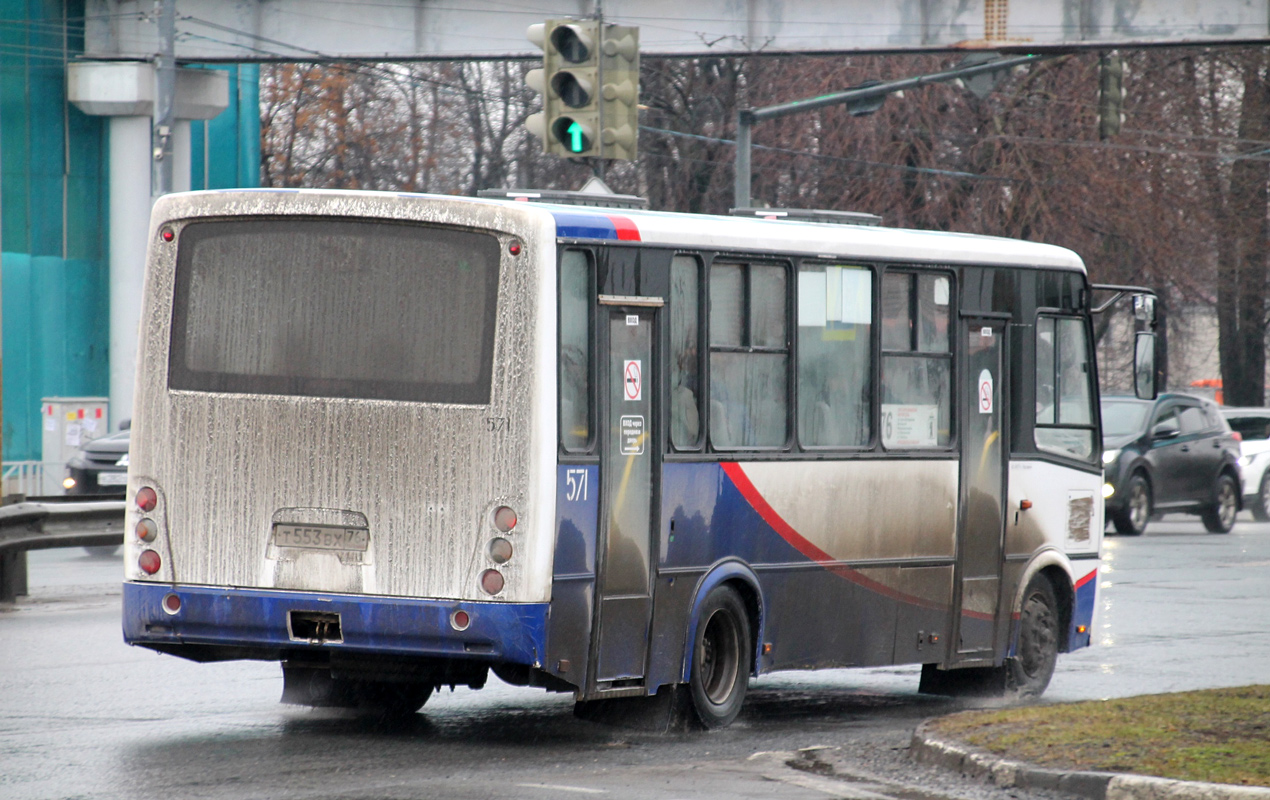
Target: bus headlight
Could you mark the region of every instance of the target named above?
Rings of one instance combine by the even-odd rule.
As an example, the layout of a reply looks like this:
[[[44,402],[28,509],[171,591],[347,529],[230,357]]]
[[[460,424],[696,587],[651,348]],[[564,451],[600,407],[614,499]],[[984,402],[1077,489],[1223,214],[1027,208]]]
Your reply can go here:
[[[1121,452],[1121,449],[1113,449],[1109,450],[1104,450],[1102,457],[1102,461],[1105,465],[1109,465],[1115,462],[1118,458]]]
[[[1102,494],[1105,499],[1109,498],[1113,496],[1115,492],[1114,486],[1109,483],[1104,483],[1102,490]]]

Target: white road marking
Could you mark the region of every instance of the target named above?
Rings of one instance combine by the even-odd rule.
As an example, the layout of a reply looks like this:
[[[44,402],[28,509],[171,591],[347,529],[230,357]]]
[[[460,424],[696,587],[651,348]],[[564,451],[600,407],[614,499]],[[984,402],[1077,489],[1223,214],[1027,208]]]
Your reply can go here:
[[[572,792],[586,794],[607,794],[607,790],[551,784],[543,784],[522,783],[516,784],[518,787],[542,789],[554,791]]]

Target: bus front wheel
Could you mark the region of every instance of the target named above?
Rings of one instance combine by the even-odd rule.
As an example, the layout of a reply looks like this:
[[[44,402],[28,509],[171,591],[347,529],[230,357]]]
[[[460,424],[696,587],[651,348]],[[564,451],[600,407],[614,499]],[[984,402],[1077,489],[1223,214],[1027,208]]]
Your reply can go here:
[[[1060,640],[1060,615],[1054,591],[1048,579],[1038,575],[1028,584],[1020,610],[1017,654],[1006,660],[1006,687],[1008,692],[1019,696],[1034,697],[1041,695],[1047,687],[1055,668]]]
[[[728,586],[719,586],[711,591],[702,604],[693,644],[690,677],[690,692],[693,708],[698,720],[707,729],[721,728],[731,723],[740,712],[748,686],[752,646],[748,618],[744,604],[737,592]]]

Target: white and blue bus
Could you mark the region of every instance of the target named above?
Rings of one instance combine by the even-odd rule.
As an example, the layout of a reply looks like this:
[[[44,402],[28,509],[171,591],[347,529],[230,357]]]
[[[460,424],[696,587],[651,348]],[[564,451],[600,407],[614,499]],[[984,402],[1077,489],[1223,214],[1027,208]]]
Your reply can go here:
[[[441,685],[483,686],[491,670],[504,681],[573,693],[578,703],[667,692],[686,699],[705,727],[727,725],[739,712],[750,677],[783,670],[922,664],[922,690],[952,691],[974,685],[1035,694],[1047,686],[1058,654],[1090,645],[1104,523],[1091,286],[1080,258],[1067,249],[1006,239],[765,216],[724,217],[502,200],[341,191],[247,190],[169,195],[155,204],[145,282],[129,474],[124,629],[127,642],[197,661],[258,658],[282,663],[285,701],[315,705],[391,704],[414,711]]]

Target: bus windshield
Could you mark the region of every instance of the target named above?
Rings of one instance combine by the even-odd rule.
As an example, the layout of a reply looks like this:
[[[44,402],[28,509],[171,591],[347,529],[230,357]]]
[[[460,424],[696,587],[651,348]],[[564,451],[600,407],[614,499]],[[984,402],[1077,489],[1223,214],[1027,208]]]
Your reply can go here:
[[[247,218],[193,223],[183,231],[177,261],[169,383],[171,389],[481,404],[489,403],[500,246],[493,235],[418,224],[383,224],[355,220]]]

